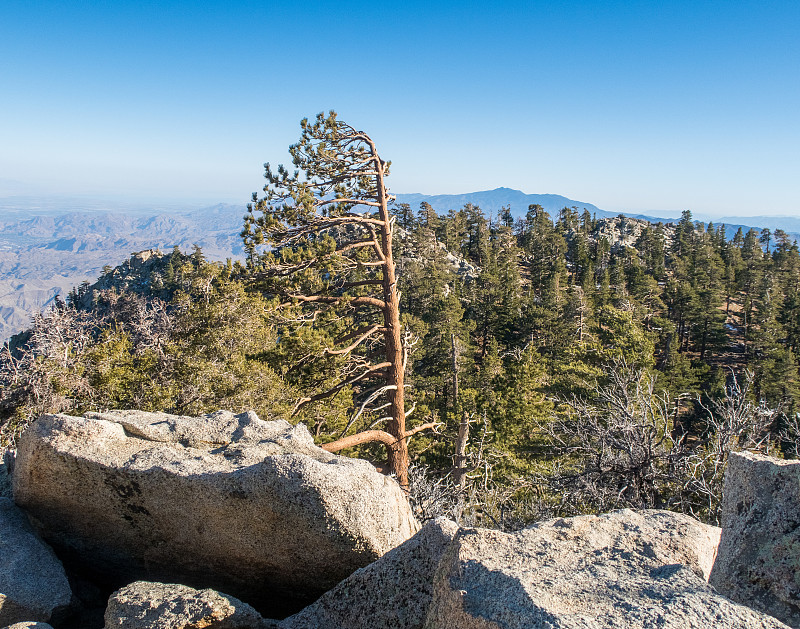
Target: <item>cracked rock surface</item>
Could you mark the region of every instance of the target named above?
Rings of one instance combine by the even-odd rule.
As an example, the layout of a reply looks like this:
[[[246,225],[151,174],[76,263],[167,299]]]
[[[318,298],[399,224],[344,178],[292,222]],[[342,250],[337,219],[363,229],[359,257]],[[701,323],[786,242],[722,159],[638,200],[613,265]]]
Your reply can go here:
[[[748,452],[731,452],[725,476],[722,509],[723,528],[718,557],[711,575],[711,584],[726,596],[777,617],[792,627],[800,627],[800,461],[788,461]]]
[[[539,522],[531,528],[512,533],[483,529],[461,528],[441,561],[435,577],[433,599],[424,627],[428,629],[625,629],[684,629],[692,626],[707,629],[748,628],[752,629],[785,628],[783,622],[722,597],[706,582],[720,531],[680,514],[663,511],[639,511],[621,510],[598,516],[583,516]]]
[[[440,559],[458,531],[456,523],[445,518],[438,518],[427,523],[415,536],[368,566],[357,571],[299,613],[280,622],[279,629],[351,629],[358,628],[403,629],[421,629],[433,596],[433,577]]]
[[[281,420],[264,422],[251,412],[236,415],[222,411],[198,418],[134,411],[118,411],[84,416],[42,415],[20,438],[13,481],[15,500],[33,517],[41,534],[69,563],[117,588],[138,580],[180,583],[227,592],[251,603],[270,616],[279,617],[298,610],[359,568],[367,565],[413,535],[419,527],[396,481],[377,472],[365,461],[333,455],[315,446],[307,429]]]

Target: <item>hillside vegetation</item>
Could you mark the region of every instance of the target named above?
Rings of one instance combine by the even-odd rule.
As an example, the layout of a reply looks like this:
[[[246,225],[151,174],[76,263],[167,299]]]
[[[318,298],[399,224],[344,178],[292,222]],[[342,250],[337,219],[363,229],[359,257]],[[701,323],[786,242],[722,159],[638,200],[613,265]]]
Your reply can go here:
[[[715,522],[719,514],[720,484],[728,451],[759,448],[789,458],[797,455],[798,347],[800,340],[800,251],[783,231],[738,232],[728,240],[724,227],[695,223],[687,212],[675,226],[625,218],[599,219],[566,207],[553,218],[538,205],[516,221],[508,210],[492,222],[473,204],[440,215],[424,202],[418,211],[405,204],[396,205],[395,248],[404,328],[409,334],[406,402],[409,426],[435,422],[439,429],[410,439],[412,497],[422,518],[445,511],[467,520],[510,529],[545,515],[598,512],[621,506],[671,508]],[[322,364],[302,358],[327,346],[353,313],[343,308],[338,321],[297,318],[265,289],[253,266],[206,261],[200,248],[190,254],[143,252],[116,269],[107,268],[97,283],[76,288],[2,348],[0,359],[2,445],[12,447],[21,430],[40,413],[132,408],[192,415],[223,408],[238,412],[252,408],[263,418],[281,417],[306,423],[320,443],[382,424],[381,412],[359,411],[364,392],[356,380],[329,399],[296,407],[296,400],[330,388],[348,368],[346,359],[330,354]],[[374,443],[350,450],[379,464],[384,451]]]
[[[116,211],[80,211],[63,209],[59,212],[34,209],[9,210],[0,198],[0,338],[4,341],[27,327],[31,316],[54,302],[56,295],[66,295],[71,288],[86,280],[95,280],[106,264],[116,265],[122,263],[132,252],[153,248],[171,249],[174,245],[189,251],[194,244],[201,246],[206,254],[215,259],[241,256],[244,247],[236,235],[240,227],[242,207],[220,205],[190,212],[183,211],[167,213],[154,210],[147,212],[133,208],[124,214],[119,207]]]

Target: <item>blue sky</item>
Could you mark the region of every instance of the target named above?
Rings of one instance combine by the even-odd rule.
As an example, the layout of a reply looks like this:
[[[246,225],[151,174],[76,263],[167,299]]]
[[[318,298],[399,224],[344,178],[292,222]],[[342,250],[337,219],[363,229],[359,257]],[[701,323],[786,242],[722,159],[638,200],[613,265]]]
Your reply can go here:
[[[465,3],[289,2],[48,2],[4,0],[0,3],[0,194],[79,194],[211,202],[245,202],[262,184],[262,163],[287,161],[287,147],[299,137],[299,119],[330,109],[370,134],[393,166],[389,183],[394,192],[457,193],[507,186],[531,193],[556,193],[612,210],[647,211],[688,210],[719,215],[800,214],[800,1],[630,1],[494,2],[467,8]]]

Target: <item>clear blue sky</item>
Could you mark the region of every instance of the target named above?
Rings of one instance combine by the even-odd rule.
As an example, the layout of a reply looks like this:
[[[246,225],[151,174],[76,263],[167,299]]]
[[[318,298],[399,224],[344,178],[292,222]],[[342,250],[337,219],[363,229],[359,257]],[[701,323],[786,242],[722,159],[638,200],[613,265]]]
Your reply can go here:
[[[51,2],[4,0],[0,3],[0,192],[95,194],[244,203],[261,184],[262,163],[287,161],[287,146],[299,137],[299,119],[329,109],[372,135],[384,157],[394,161],[389,184],[394,192],[457,193],[507,186],[531,193],[556,193],[612,210],[653,211],[690,209],[697,214],[800,214],[800,1],[589,1],[468,3],[432,2],[127,2],[122,0]]]

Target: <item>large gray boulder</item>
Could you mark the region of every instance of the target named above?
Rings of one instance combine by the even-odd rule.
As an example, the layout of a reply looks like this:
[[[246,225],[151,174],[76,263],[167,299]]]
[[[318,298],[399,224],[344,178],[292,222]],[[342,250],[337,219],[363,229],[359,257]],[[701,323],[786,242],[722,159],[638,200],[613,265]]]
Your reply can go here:
[[[54,613],[64,611],[71,604],[72,594],[62,566],[52,550],[37,536],[24,513],[8,498],[0,498],[0,627],[23,621],[49,621]]]
[[[779,621],[720,596],[706,582],[720,530],[671,512],[622,510],[599,516],[584,516],[543,522],[514,534],[482,529],[461,529],[442,559],[435,579],[433,600],[425,625],[426,629],[611,629],[684,629],[688,627],[719,628],[746,627],[750,629],[786,627]]]
[[[445,518],[439,518],[426,524],[415,536],[368,566],[357,571],[299,613],[284,620],[279,625],[279,629],[357,629],[364,628],[397,629],[421,629],[432,599],[434,574],[441,558],[458,530],[458,525]]]
[[[306,428],[281,421],[264,422],[251,412],[238,415],[222,411],[198,418],[152,413],[121,411],[80,417],[43,415],[20,438],[14,477],[14,499],[34,517],[42,534],[69,562],[117,587],[139,580],[180,583],[227,592],[258,607],[268,615],[281,617],[298,610],[359,568],[370,563],[413,535],[418,527],[403,492],[394,480],[378,473],[365,461],[332,455],[315,446]]]
[[[722,535],[717,559],[711,577],[711,584],[725,596],[775,616],[793,627],[800,627],[800,461],[785,461],[757,454],[743,452],[730,454],[725,477],[722,510]]]
[[[105,629],[270,629],[275,623],[263,619],[255,609],[233,597],[209,589],[197,590],[183,585],[146,582],[139,581],[129,585],[113,593],[109,599],[105,615]]]
[[[18,622],[3,628],[4,629],[53,629],[53,627],[47,623],[43,623],[32,621],[24,621],[22,622]]]

